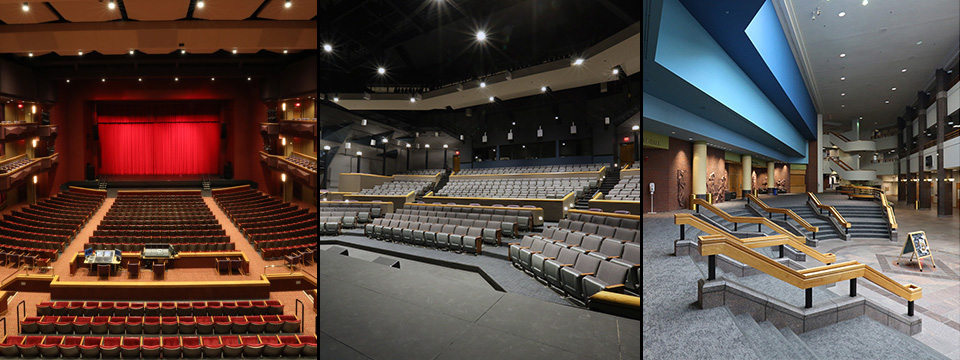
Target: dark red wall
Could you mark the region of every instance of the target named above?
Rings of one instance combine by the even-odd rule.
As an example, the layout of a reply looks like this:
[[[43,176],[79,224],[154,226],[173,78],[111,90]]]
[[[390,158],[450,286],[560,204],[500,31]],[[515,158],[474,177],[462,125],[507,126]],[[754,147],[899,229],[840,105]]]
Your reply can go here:
[[[649,183],[654,182],[656,186],[654,205],[655,211],[660,212],[677,210],[681,208],[678,196],[677,176],[678,170],[683,170],[683,192],[681,196],[683,204],[688,206],[692,185],[691,167],[692,163],[692,143],[673,138],[669,138],[669,149],[662,149],[642,148],[643,187],[647,195],[643,197],[643,211],[650,211]]]
[[[58,126],[59,134],[55,145],[60,155],[60,164],[53,180],[45,184],[52,193],[65,181],[79,181],[84,179],[86,163],[96,164],[97,149],[92,130],[94,123],[94,102],[108,100],[113,101],[124,100],[141,101],[218,100],[223,101],[223,120],[227,125],[226,151],[221,162],[232,162],[234,169],[234,178],[256,181],[264,191],[278,186],[271,179],[268,185],[265,174],[258,161],[258,154],[263,145],[259,132],[259,123],[266,121],[266,105],[259,99],[259,84],[245,80],[219,79],[212,81],[208,79],[182,79],[176,82],[171,79],[120,80],[115,79],[104,82],[97,80],[75,80],[70,83],[61,83],[59,90],[59,100],[51,109],[51,122]]]

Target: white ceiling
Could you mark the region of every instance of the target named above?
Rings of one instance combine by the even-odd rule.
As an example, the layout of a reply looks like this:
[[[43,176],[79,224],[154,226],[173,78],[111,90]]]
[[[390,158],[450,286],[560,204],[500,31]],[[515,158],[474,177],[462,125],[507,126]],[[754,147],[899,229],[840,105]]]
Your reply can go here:
[[[851,121],[862,116],[861,129],[866,131],[893,125],[906,107],[916,103],[918,91],[926,90],[932,83],[935,69],[948,67],[955,63],[960,52],[960,0],[870,0],[865,7],[860,0],[781,0],[785,3],[786,17],[781,10],[781,18],[787,22],[785,29],[788,34],[792,33],[799,49],[800,66],[819,112],[823,114],[826,124],[839,123],[838,129],[849,129]],[[813,19],[818,7],[821,13]],[[839,12],[846,12],[841,18]]]

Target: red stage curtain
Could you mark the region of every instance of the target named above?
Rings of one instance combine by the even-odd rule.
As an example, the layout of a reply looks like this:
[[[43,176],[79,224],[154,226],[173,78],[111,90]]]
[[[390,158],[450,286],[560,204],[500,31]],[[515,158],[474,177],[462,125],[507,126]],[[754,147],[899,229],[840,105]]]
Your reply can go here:
[[[97,104],[97,118],[102,162],[101,173],[111,175],[168,175],[213,174],[218,172],[220,139],[219,134],[220,127],[219,106],[208,104],[162,104],[121,104]]]

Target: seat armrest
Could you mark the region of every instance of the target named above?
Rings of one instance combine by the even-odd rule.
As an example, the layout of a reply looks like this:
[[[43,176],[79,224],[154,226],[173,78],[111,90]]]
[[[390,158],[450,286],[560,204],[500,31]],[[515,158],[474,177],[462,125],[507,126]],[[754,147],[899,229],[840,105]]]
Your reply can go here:
[[[608,291],[621,292],[622,292],[626,285],[622,284],[613,284],[615,285],[610,285],[605,287],[604,290]]]
[[[577,275],[581,277],[590,276],[595,276],[595,273],[581,273]]]

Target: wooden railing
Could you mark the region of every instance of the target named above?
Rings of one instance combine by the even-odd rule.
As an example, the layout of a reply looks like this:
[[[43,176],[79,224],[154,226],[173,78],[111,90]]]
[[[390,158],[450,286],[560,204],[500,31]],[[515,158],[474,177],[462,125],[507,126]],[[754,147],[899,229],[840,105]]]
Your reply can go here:
[[[775,208],[770,207],[753,194],[747,194],[747,202],[753,201],[756,204],[763,210],[771,213],[771,219],[773,213],[777,213],[784,214],[784,221],[788,216],[799,224],[803,228],[814,233],[814,239],[816,234],[819,230],[818,227],[812,225],[793,211],[789,209]]]
[[[834,132],[829,132],[829,133],[846,142],[852,141],[840,133]]]
[[[754,251],[742,241],[732,240],[724,236],[716,235],[699,236],[698,248],[701,256],[708,256],[708,280],[715,279],[716,255],[724,255],[806,291],[805,308],[812,308],[812,288],[819,286],[847,280],[851,281],[850,296],[856,296],[856,278],[864,278],[908,301],[908,316],[914,316],[914,301],[922,297],[922,289],[916,285],[910,284],[902,285],[872,268],[856,261],[851,261],[829,265],[799,270],[795,270],[768,257]]]
[[[883,207],[892,230],[897,230],[897,224],[893,209],[886,197],[883,190],[875,188],[862,186],[855,186],[855,185],[849,187],[853,189],[853,195],[860,194],[869,195],[880,201],[882,207]]]
[[[807,192],[809,199],[812,200],[817,208],[823,210],[827,210],[834,219],[843,227],[848,231],[852,224],[846,221],[843,217],[834,207],[827,205],[822,204],[816,196],[811,192]]]
[[[785,245],[789,245],[815,259],[822,262],[827,263],[835,262],[836,257],[832,254],[823,254],[807,246],[805,237],[791,233],[771,220],[761,217],[753,217],[733,216],[701,199],[694,199],[698,206],[698,213],[701,206],[702,207],[716,214],[725,220],[735,224],[735,230],[736,232],[738,223],[754,223],[758,224],[758,229],[764,225],[772,229],[778,234],[786,237],[790,241]],[[709,230],[700,229],[712,235],[719,235],[718,229],[714,228]]]
[[[850,165],[846,163],[842,160],[836,157],[829,157],[830,160],[835,163],[843,169],[848,171],[852,171],[854,170]]]

